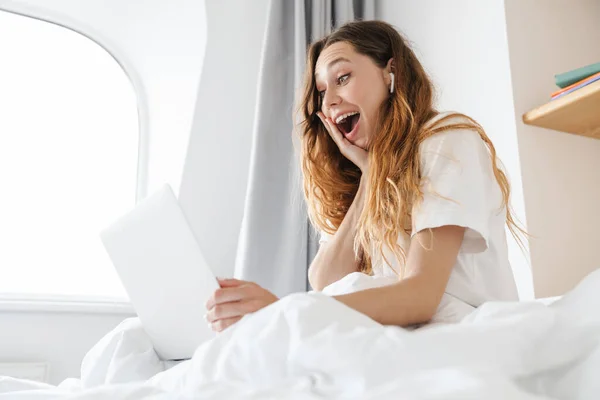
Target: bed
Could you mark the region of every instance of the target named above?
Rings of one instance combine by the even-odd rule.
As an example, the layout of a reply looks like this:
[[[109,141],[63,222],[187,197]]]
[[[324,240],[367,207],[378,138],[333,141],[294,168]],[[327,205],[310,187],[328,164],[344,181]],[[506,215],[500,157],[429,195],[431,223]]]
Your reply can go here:
[[[414,330],[382,326],[322,293],[294,294],[244,319],[197,349],[192,359],[180,362],[163,362],[157,356],[139,321],[135,318],[125,320],[91,349],[82,362],[80,378],[66,380],[56,386],[5,377],[0,378],[0,399],[188,399],[285,399],[359,398],[364,399],[394,398],[413,399],[600,399],[600,297],[600,270],[588,276],[573,290],[561,298],[542,302],[487,302],[457,324],[438,324]]]

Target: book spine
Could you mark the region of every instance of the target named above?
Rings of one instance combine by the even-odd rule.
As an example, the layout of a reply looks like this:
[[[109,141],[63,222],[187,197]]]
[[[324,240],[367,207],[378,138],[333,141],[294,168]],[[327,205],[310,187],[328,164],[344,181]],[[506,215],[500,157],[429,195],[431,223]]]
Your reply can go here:
[[[575,87],[578,87],[583,84],[588,83],[597,80],[599,76],[600,78],[600,73],[597,73],[566,87],[562,89],[556,91],[551,94],[551,97],[554,97],[571,89]]]
[[[592,75],[600,72],[600,63],[594,64],[563,73],[555,75],[555,82],[558,87],[564,88],[570,85],[586,78]]]
[[[561,93],[555,95],[550,99],[554,100],[563,96],[569,93],[571,93],[595,82],[600,80],[600,73],[596,78],[587,80],[582,83],[571,88]]]

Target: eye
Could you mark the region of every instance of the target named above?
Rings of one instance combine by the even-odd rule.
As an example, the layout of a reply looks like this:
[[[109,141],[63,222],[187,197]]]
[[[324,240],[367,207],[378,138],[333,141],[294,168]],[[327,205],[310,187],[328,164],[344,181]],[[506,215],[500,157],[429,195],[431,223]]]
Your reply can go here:
[[[351,74],[347,74],[340,76],[337,80],[338,85],[340,85],[346,83],[349,78]]]

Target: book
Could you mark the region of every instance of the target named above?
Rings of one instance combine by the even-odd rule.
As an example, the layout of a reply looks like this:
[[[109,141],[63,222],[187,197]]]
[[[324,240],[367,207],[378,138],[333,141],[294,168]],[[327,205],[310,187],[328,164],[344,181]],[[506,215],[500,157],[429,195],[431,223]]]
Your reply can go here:
[[[594,76],[584,80],[580,83],[578,84],[572,85],[573,87],[564,91],[563,91],[552,97],[552,100],[556,99],[574,91],[575,91],[592,83],[600,80],[600,74],[599,74],[594,75]]]
[[[584,79],[592,75],[596,74],[600,72],[600,63],[596,63],[563,73],[555,75],[555,82],[558,87],[564,88]]]
[[[553,98],[567,91],[569,91],[573,88],[582,86],[579,86],[585,83],[590,83],[596,80],[596,78],[600,77],[600,73],[597,73],[573,84],[562,89],[556,91],[551,94],[552,99]]]

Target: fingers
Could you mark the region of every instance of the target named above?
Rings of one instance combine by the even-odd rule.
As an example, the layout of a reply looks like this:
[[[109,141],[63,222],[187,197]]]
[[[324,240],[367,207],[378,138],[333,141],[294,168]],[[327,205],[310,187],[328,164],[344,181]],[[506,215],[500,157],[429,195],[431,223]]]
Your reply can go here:
[[[232,278],[217,278],[217,280],[219,284],[222,288],[227,287],[232,287],[239,286],[241,285],[251,283],[249,282]]]
[[[240,301],[217,304],[208,311],[205,317],[209,323],[213,323],[219,320],[237,317],[241,317],[247,314],[255,311],[260,308],[255,300],[247,300],[243,301]]]
[[[321,112],[317,112],[317,114],[325,126],[328,132],[334,141],[339,147],[343,145],[345,139],[343,135],[339,130],[335,124]]]
[[[242,285],[244,286],[230,287],[223,287],[215,291],[208,300],[206,304],[206,308],[210,309],[219,304],[236,301],[239,301],[249,297],[251,290],[251,285]]]
[[[242,317],[234,317],[232,318],[222,319],[208,324],[210,325],[210,326],[213,331],[220,332],[224,330],[239,321]]]
[[[269,291],[252,282],[243,281],[235,279],[219,279],[222,288],[217,289],[209,299],[206,304],[208,311],[205,316],[207,321],[213,330],[219,331],[235,323],[246,314],[253,313],[264,307],[277,301],[277,297]]]
[[[325,117],[323,113],[319,111],[317,114],[325,126],[329,134],[334,142],[338,147],[342,155],[344,155],[347,159],[351,161],[364,173],[368,168],[368,158],[367,151],[353,144],[342,134],[333,121]]]

